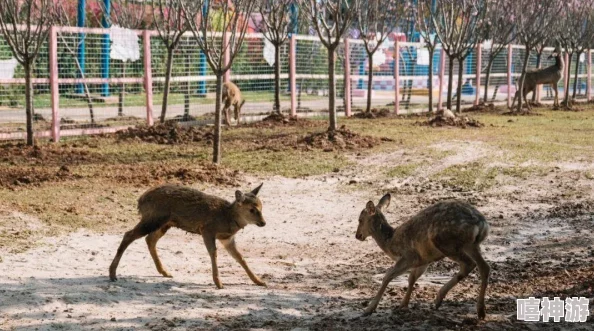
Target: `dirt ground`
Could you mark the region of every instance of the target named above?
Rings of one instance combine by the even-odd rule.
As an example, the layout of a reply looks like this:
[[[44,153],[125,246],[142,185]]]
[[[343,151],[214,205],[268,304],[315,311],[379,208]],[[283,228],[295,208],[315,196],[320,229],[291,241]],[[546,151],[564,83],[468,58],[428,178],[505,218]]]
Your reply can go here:
[[[135,186],[111,193],[131,217],[104,231],[81,229],[65,234],[36,238],[37,244],[21,252],[0,246],[0,330],[131,330],[135,329],[158,330],[386,330],[594,330],[594,316],[585,323],[529,323],[516,320],[516,298],[584,296],[594,300],[594,181],[592,177],[594,162],[590,159],[569,162],[559,159],[537,174],[519,175],[501,170],[491,178],[496,184],[471,187],[447,178],[447,169],[459,169],[459,173],[491,156],[506,153],[482,141],[448,140],[424,146],[440,157],[402,147],[347,154],[349,165],[322,175],[290,178],[272,175],[244,174],[236,178],[237,186],[196,183],[187,184],[230,199],[236,187],[247,191],[264,181],[260,194],[267,225],[262,228],[249,226],[237,234],[238,246],[252,270],[268,283],[266,288],[254,286],[239,265],[219,246],[218,260],[223,289],[217,290],[212,282],[209,256],[200,237],[173,229],[159,242],[158,250],[165,267],[174,275],[171,279],[159,277],[143,239],[134,242],[126,252],[118,270],[118,282],[110,282],[107,276],[108,267],[125,230],[135,224],[134,201],[150,183],[135,182]],[[370,238],[364,243],[355,239],[358,215],[370,198],[375,202],[387,191],[393,194],[392,203],[386,212],[389,223],[396,225],[431,203],[447,198],[461,198],[469,201],[485,214],[491,227],[490,235],[482,246],[485,257],[493,269],[487,295],[487,320],[476,320],[475,305],[479,282],[476,271],[452,290],[439,310],[432,308],[436,293],[457,271],[457,265],[447,259],[433,264],[416,284],[409,310],[396,309],[406,290],[408,276],[400,276],[392,282],[374,315],[361,317],[365,305],[375,295],[384,273],[393,263]],[[28,214],[14,208],[2,208],[0,212],[1,231],[14,231],[16,236],[25,229],[42,229],[49,225],[42,217]],[[394,167],[387,175],[386,166]],[[404,168],[415,163],[414,169]]]

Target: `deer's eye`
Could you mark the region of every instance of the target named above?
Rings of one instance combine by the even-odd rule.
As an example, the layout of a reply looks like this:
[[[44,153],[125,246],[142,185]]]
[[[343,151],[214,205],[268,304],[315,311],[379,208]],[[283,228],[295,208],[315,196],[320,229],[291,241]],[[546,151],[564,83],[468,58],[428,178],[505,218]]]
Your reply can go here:
[[[254,208],[253,208],[249,211],[253,214],[257,214],[257,210]]]

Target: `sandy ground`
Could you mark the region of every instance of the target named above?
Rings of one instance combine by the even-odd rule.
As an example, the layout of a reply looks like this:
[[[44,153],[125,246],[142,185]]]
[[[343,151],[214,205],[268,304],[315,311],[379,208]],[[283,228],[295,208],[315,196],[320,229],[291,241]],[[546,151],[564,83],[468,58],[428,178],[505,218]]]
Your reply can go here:
[[[261,192],[267,224],[264,228],[249,226],[236,235],[239,247],[253,271],[267,282],[267,288],[254,286],[238,264],[220,246],[218,262],[224,289],[217,290],[212,282],[209,257],[200,237],[173,229],[159,243],[158,249],[164,265],[174,276],[170,279],[159,277],[143,239],[133,243],[126,252],[119,267],[117,283],[108,281],[107,270],[122,234],[101,234],[81,230],[66,236],[44,238],[42,244],[21,254],[0,253],[0,330],[116,330],[125,329],[170,330],[230,329],[273,330],[393,329],[416,330],[538,330],[594,330],[594,320],[591,316],[586,323],[528,323],[516,321],[516,299],[531,296],[587,296],[593,301],[594,273],[594,182],[572,176],[571,168],[594,168],[594,164],[560,164],[558,169],[545,176],[500,186],[485,192],[466,191],[432,182],[429,175],[446,167],[479,158],[489,152],[479,144],[453,142],[433,147],[453,151],[437,166],[429,164],[411,178],[389,179],[376,175],[377,164],[411,162],[405,151],[357,157],[359,166],[333,174],[307,179],[251,178],[242,186],[247,189],[264,180]],[[434,263],[418,282],[408,310],[395,310],[407,287],[407,276],[401,276],[392,283],[374,316],[360,318],[364,307],[377,290],[384,272],[392,263],[370,238],[362,243],[355,239],[358,215],[369,199],[378,200],[385,191],[393,192],[392,204],[387,211],[387,219],[394,225],[438,199],[453,197],[467,199],[476,205],[488,218],[492,231],[482,248],[492,268],[491,282],[487,295],[487,320],[478,322],[474,308],[479,283],[476,271],[452,290],[439,310],[433,310],[432,301],[439,288],[457,272],[457,265],[447,260]],[[39,222],[25,215],[9,213],[2,215],[39,226]],[[231,198],[234,189],[211,188],[208,192]],[[579,190],[579,195],[568,195],[569,190]]]

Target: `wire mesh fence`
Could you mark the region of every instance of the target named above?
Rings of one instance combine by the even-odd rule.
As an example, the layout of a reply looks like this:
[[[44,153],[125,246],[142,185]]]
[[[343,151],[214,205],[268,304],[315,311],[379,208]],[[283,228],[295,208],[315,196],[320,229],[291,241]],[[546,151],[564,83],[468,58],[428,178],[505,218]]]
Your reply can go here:
[[[42,47],[34,71],[34,128],[39,136],[50,137],[53,117],[59,118],[56,125],[63,135],[108,132],[127,126],[158,122],[161,114],[167,69],[168,49],[156,31],[62,27],[54,27],[48,41]],[[369,72],[372,67],[371,106],[394,109],[396,96],[400,113],[427,111],[429,100],[429,73],[432,73],[433,99],[434,107],[446,102],[450,73],[450,60],[439,45],[432,54],[422,44],[399,41],[397,50],[393,38],[381,45],[370,61],[363,41],[351,39],[341,42],[334,55],[337,110],[343,112],[347,99],[354,110],[364,109],[367,103]],[[329,104],[328,50],[316,36],[295,35],[280,47],[280,110],[286,113],[324,113]],[[169,89],[165,120],[196,123],[213,122],[215,107],[216,77],[199,48],[192,34],[186,33],[172,52],[171,85]],[[505,102],[515,94],[516,83],[521,74],[525,51],[522,46],[503,47],[492,59],[492,44],[471,51],[462,64],[454,59],[451,69],[453,96],[457,93],[457,83],[462,82],[462,102],[467,105],[479,102]],[[241,121],[253,120],[274,110],[275,47],[260,33],[248,33],[233,62],[229,77],[240,89],[245,100]],[[23,138],[25,129],[24,71],[21,65],[17,63],[5,42],[0,37],[0,138]],[[578,99],[587,97],[590,85],[588,70],[591,55],[589,51],[579,56],[575,54],[566,66],[564,77],[559,83],[559,98],[563,98],[566,91]],[[528,68],[545,67],[555,64],[552,48],[545,48],[540,55],[536,52],[530,53]],[[551,88],[547,85],[538,88],[541,102],[552,100]],[[51,42],[55,43],[55,63],[51,61]],[[394,66],[398,54],[398,71]],[[488,87],[486,70],[490,70]],[[54,63],[56,70],[55,75],[51,74]],[[57,104],[51,102],[55,93]],[[221,34],[216,40],[224,41]],[[463,72],[459,78],[460,64]]]

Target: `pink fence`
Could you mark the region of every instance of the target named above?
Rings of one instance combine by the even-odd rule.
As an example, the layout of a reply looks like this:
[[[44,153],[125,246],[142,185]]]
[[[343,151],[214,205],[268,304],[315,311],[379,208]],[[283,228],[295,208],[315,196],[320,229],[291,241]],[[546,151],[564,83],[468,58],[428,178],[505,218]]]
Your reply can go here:
[[[112,60],[113,71],[108,78],[103,78],[98,71],[99,51],[92,47],[110,33],[109,29],[66,27],[52,27],[47,45],[47,56],[42,59],[44,71],[39,73],[34,81],[40,100],[35,112],[52,117],[46,126],[35,129],[37,137],[47,137],[57,141],[63,136],[93,134],[113,132],[137,124],[153,125],[156,106],[164,80],[163,51],[156,31],[130,31],[138,37],[140,55],[137,62],[123,63]],[[433,57],[433,69],[426,64],[428,54],[422,44],[399,41],[392,41],[380,47],[378,60],[374,59],[372,102],[375,107],[393,107],[395,114],[402,114],[426,111],[428,107],[428,71],[433,72],[435,108],[442,109],[447,86],[449,61],[441,48],[437,48]],[[283,90],[281,108],[292,116],[302,116],[304,112],[327,109],[327,66],[325,50],[317,38],[312,36],[293,35],[281,50],[281,86]],[[167,106],[174,109],[167,120],[196,122],[195,115],[203,115],[213,111],[214,100],[212,96],[215,78],[209,68],[197,68],[194,59],[200,55],[191,35],[186,35],[183,44],[174,56],[173,89],[181,99],[170,101]],[[242,120],[254,119],[264,113],[272,110],[272,66],[266,52],[266,41],[261,34],[247,34],[243,52],[236,59],[231,70],[224,77],[225,81],[234,80],[244,92],[248,108]],[[347,116],[366,105],[368,72],[368,60],[361,41],[345,38],[338,49],[337,62],[338,103],[340,112]],[[522,59],[525,51],[521,46],[511,45],[495,58],[487,102],[500,102],[510,104],[515,91],[514,80],[520,76]],[[463,80],[463,99],[467,105],[476,105],[483,100],[486,74],[484,70],[490,53],[487,47],[479,45],[463,64],[463,76],[458,78],[458,63],[455,64],[453,81]],[[119,90],[119,111],[125,110],[135,122],[116,121],[107,123],[116,109],[100,103],[95,108],[80,101],[80,92],[70,92],[80,85],[95,88],[91,94],[96,95],[101,84]],[[577,68],[581,96],[591,100],[591,51],[582,59],[577,59],[566,67],[565,79],[560,85],[565,93],[569,93],[573,78],[567,74]],[[7,118],[18,117],[16,123],[24,116],[24,111],[2,108],[4,95],[0,89],[0,139],[22,139],[26,135],[22,129],[15,129]],[[87,70],[80,76],[73,68],[81,65],[74,55],[82,40],[87,42]],[[18,77],[0,78],[0,87],[24,85],[24,79]],[[545,57],[553,50],[548,48],[543,55],[541,66],[549,65]],[[49,97],[47,108],[42,97],[46,90]],[[90,111],[94,122],[88,123],[86,114]],[[538,99],[546,98],[541,88],[538,92]],[[535,59],[531,54],[530,67],[536,66]],[[202,89],[204,95],[196,96],[198,87]]]

